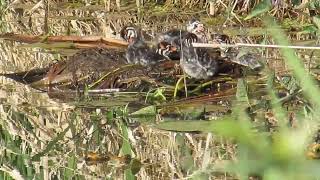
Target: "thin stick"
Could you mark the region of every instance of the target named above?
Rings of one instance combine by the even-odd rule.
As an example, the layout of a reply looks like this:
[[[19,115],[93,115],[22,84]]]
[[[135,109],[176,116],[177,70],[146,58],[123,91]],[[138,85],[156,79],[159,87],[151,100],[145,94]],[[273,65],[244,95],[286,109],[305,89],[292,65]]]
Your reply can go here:
[[[320,47],[312,46],[293,46],[275,45],[271,45],[255,44],[237,43],[228,45],[226,44],[220,44],[212,43],[214,44],[202,43],[193,43],[193,46],[196,47],[212,48],[227,47],[237,47],[241,46],[248,47],[255,47],[272,48],[283,48],[300,49],[307,49],[320,50]]]
[[[211,44],[207,43],[192,43],[193,47],[200,47],[209,48],[213,48],[228,47],[237,47],[237,45],[235,44],[224,44],[210,43]]]

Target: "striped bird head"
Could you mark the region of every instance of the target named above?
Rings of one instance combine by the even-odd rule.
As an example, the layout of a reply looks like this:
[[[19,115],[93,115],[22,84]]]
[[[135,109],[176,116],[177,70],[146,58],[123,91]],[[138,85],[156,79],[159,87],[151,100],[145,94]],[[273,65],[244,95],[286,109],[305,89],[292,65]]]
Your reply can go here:
[[[187,25],[187,31],[191,33],[197,34],[200,33],[204,33],[205,29],[204,24],[199,21],[195,19],[193,19],[189,21]]]
[[[177,60],[180,59],[180,53],[177,47],[176,46],[164,41],[163,41],[159,43],[157,48],[156,53],[163,56],[167,59],[173,60]]]
[[[188,33],[185,37],[183,41],[183,45],[187,47],[193,47],[192,43],[194,43],[198,42],[198,37],[193,33]]]
[[[121,38],[122,38],[129,43],[132,43],[141,37],[140,32],[141,32],[140,29],[133,26],[126,26],[121,29],[120,34]]]

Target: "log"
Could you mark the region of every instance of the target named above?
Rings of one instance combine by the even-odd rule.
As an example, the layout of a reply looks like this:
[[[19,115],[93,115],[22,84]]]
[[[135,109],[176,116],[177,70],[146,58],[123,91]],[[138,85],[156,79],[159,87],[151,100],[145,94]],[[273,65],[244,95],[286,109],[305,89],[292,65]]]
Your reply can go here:
[[[114,39],[110,38],[106,38],[99,36],[38,36],[30,35],[18,34],[10,33],[6,33],[4,34],[0,34],[0,39],[10,40],[15,41],[26,43],[31,43],[42,42],[46,43],[61,42],[70,42],[88,44],[104,44],[108,46],[123,47],[127,47],[128,43],[122,40]]]

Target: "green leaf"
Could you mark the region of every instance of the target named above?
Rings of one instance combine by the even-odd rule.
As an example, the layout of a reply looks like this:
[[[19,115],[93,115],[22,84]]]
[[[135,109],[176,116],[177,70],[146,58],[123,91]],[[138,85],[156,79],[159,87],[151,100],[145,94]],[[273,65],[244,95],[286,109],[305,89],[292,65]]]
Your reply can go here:
[[[136,174],[139,172],[142,166],[142,163],[138,160],[136,159],[132,159],[132,160],[130,164],[131,173],[135,175]]]
[[[58,142],[64,138],[65,134],[69,131],[70,127],[69,125],[63,132],[59,133],[58,134],[53,140],[49,142],[45,149],[41,152],[38,153],[31,158],[32,161],[39,161],[41,157],[45,155],[51,151]]]
[[[315,1],[311,0],[308,4],[308,8],[311,9],[316,9],[316,5]]]
[[[122,122],[121,126],[122,138],[123,136],[122,145],[120,151],[123,155],[130,155],[131,157],[132,153],[132,150],[128,135],[129,131],[128,133],[128,129]],[[125,179],[128,180],[135,180],[135,177],[132,172],[130,167],[126,169],[125,170]]]
[[[65,168],[64,179],[72,179],[72,178],[74,175],[74,170],[75,170],[77,166],[76,162],[77,162],[76,158],[74,154],[73,154],[69,157],[68,162],[67,168]]]
[[[247,88],[247,84],[245,80],[241,78],[241,79],[238,80],[237,84],[237,88],[236,97],[238,102],[240,102],[249,103],[248,92]]]
[[[224,122],[229,121],[234,119],[233,117],[226,115],[214,121],[210,121],[194,120],[174,121],[170,121],[162,122],[153,126],[156,128],[169,131],[188,132],[195,132],[199,131],[204,132],[214,132],[216,129],[215,125],[221,121]]]
[[[319,30],[318,29],[315,25],[307,25],[309,26],[305,26],[301,29],[303,30],[298,33],[300,34],[310,34],[315,33]]]
[[[98,143],[100,143],[103,136],[102,134],[101,136],[101,125],[99,119],[97,115],[91,115],[90,118],[94,130],[92,134],[92,140]]]
[[[313,16],[312,19],[313,24],[315,24],[319,30],[320,28],[320,17],[318,16]]]
[[[301,87],[303,87],[303,92],[305,96],[309,99],[311,103],[315,106],[315,110],[318,115],[320,112],[320,92],[315,82],[308,73],[304,70],[304,65],[300,59],[298,58],[293,49],[283,48],[284,49],[280,49],[280,51],[289,67],[292,70],[295,77],[299,82]],[[270,28],[270,33],[274,39],[277,44],[287,46],[289,45],[289,42],[285,35],[285,33],[279,27],[273,19],[269,17],[267,17],[264,22],[266,27]]]
[[[209,121],[193,120],[185,120],[183,121],[172,121],[162,122],[157,125],[155,125],[156,128],[169,131],[188,132],[202,131],[203,132],[211,132],[211,126],[213,122]]]
[[[128,128],[123,124],[121,124],[121,130],[123,139],[122,142],[121,150],[120,150],[123,155],[127,155],[127,154],[131,156],[131,152],[132,150],[129,140],[128,132]]]
[[[125,179],[128,180],[135,180],[136,179],[131,170],[132,169],[126,169],[125,172]]]
[[[251,12],[244,20],[248,20],[259,15],[264,13],[268,11],[272,8],[272,5],[270,0],[264,0],[262,1],[255,7],[254,8]]]
[[[273,109],[274,114],[276,118],[279,122],[278,123],[281,127],[285,127],[286,123],[285,121],[286,117],[286,114],[284,110],[279,102],[281,102],[279,98],[277,97],[274,85],[273,86],[275,77],[275,73],[270,71],[267,83],[267,87],[269,95],[270,95]],[[290,91],[295,92],[296,86],[292,86],[294,87],[290,87]],[[287,80],[286,82],[288,82]]]
[[[178,91],[184,87],[185,86],[184,82],[184,78],[186,77],[182,77],[177,81],[174,91],[174,96],[173,94],[174,100],[177,96]]]
[[[211,175],[210,177],[207,173],[203,172],[201,172],[193,174],[192,178],[189,179],[205,180],[210,179]]]
[[[291,0],[291,3],[295,6],[299,6],[301,4],[301,0]]]
[[[194,161],[192,155],[192,150],[189,146],[187,142],[186,144],[185,137],[182,135],[178,134],[176,137],[176,144],[179,148],[178,149],[179,153],[179,157],[178,157],[180,161],[179,162],[180,165],[182,170],[185,172],[192,172],[195,168],[195,166]]]
[[[282,75],[284,76],[279,76],[278,79],[279,82],[285,89],[289,91],[289,94],[292,94],[299,90],[300,90],[300,86],[298,80],[295,78],[289,75]]]
[[[156,109],[156,107],[154,106],[148,106],[146,107],[145,107],[141,109],[140,109],[137,111],[130,114],[130,115],[139,116],[139,115],[143,116],[148,115],[152,115],[152,116],[157,114]]]
[[[165,92],[165,89],[163,88],[158,88],[154,94],[154,98],[157,98],[163,101],[166,101],[166,98],[163,93]]]
[[[133,121],[143,123],[147,123],[154,122],[156,120],[157,108],[154,106],[149,106],[142,108],[137,111],[134,112],[128,115],[130,116],[127,116],[131,119],[131,123]]]

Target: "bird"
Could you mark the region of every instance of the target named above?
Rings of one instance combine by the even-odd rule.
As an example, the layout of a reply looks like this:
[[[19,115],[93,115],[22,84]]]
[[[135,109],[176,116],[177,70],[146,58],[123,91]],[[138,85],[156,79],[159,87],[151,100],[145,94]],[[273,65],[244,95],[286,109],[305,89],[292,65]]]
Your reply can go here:
[[[204,24],[199,21],[200,20],[195,19],[191,19],[188,23],[187,26],[187,30],[190,34],[191,33],[195,34],[198,38],[198,42],[203,43],[207,43],[208,41],[208,39],[205,32],[205,28]]]
[[[217,44],[219,44],[226,45],[231,43],[230,37],[224,34],[214,32],[210,34],[212,41],[212,43]],[[226,57],[227,56],[226,53],[232,48],[228,47],[225,47],[221,46],[218,48],[222,51],[220,51],[222,57]],[[207,43],[209,42],[204,42]]]
[[[204,48],[194,48],[192,44],[201,41],[195,34],[191,33],[187,33],[183,38],[181,44],[182,44],[181,48],[181,52],[180,65],[184,72],[191,77],[197,79],[208,79],[213,77],[218,71],[218,61],[208,53],[208,50]]]
[[[187,34],[191,33],[195,34],[198,38],[198,42],[206,42],[207,40],[204,30],[204,25],[199,21],[195,19],[191,19],[186,25],[186,30],[176,29],[172,29],[158,35],[158,37],[156,41],[158,48],[157,52],[161,52],[161,54],[165,56],[167,59],[174,60],[180,60],[181,45],[181,41]],[[166,46],[162,46],[162,44],[166,44]],[[164,53],[162,51],[166,50]]]
[[[259,60],[260,56],[254,53],[250,50],[245,48],[233,47],[220,47],[220,54],[226,61],[240,65],[244,67],[246,67],[252,70],[256,70],[257,71],[263,69],[264,66],[262,62]],[[214,33],[212,33],[211,36],[213,43],[227,45],[231,43],[230,37],[224,34]]]
[[[168,49],[165,55],[168,59],[173,60],[180,60],[180,65],[184,72],[191,77],[197,79],[207,79],[213,77],[217,73],[218,69],[218,65],[217,56],[213,56],[209,54],[207,50],[203,48],[194,48],[192,43],[197,42],[207,42],[206,36],[204,30],[204,26],[199,20],[193,19],[188,22],[186,26],[186,30],[172,29],[163,33],[159,35],[156,41],[159,49],[161,49],[156,52],[160,52],[162,48],[163,49]]]
[[[166,57],[172,60],[180,60],[181,53],[181,42],[180,40],[184,38],[187,34],[192,33],[197,36],[197,43],[208,43],[209,41],[207,37],[205,32],[206,28],[202,22],[196,19],[191,19],[186,26],[186,30],[173,29],[161,34],[158,38],[157,42],[160,44],[166,43],[170,44],[170,49],[176,49],[174,50],[166,51]],[[219,62],[223,66],[229,66],[229,64],[235,64],[239,65],[243,67],[247,67],[253,70],[261,70],[264,66],[262,62],[260,62],[258,55],[244,49],[245,48],[227,47],[222,47],[218,48],[212,49],[206,51],[206,54],[210,54],[214,59],[220,59]],[[210,35],[213,43],[227,45],[231,43],[230,37],[224,34],[216,33],[215,32]],[[225,63],[222,61],[226,61]]]
[[[177,48],[177,47],[174,46],[168,42],[163,41],[157,44],[157,46],[156,53],[161,55],[165,57],[168,60],[179,60],[180,58],[180,53]]]
[[[30,86],[41,91],[45,91],[45,92],[57,90],[83,90],[88,87],[93,89],[116,88],[127,88],[125,84],[120,81],[129,77],[142,77],[146,73],[144,68],[138,66],[128,65],[125,58],[125,52],[122,50],[99,48],[87,48],[79,51],[64,61],[59,61],[51,64],[43,68],[37,68],[22,72],[8,73],[0,74],[0,75]]]
[[[123,27],[120,32],[120,36],[126,41],[129,43],[125,56],[128,64],[138,64],[144,66],[152,66],[163,60],[167,59],[166,58],[165,54],[169,51],[170,51],[170,47],[168,46],[164,48],[162,48],[161,52],[151,48],[148,45],[144,40],[142,34],[142,32],[140,28],[132,25],[128,25]]]

